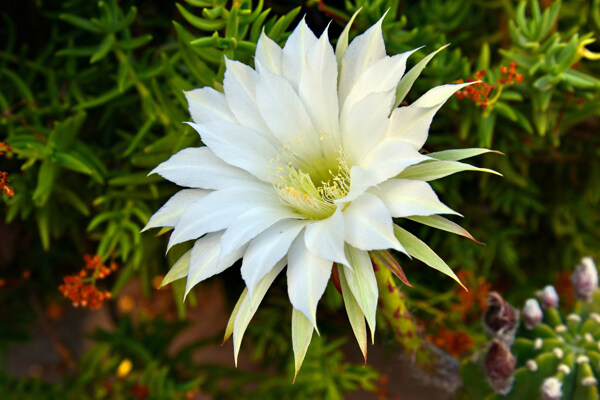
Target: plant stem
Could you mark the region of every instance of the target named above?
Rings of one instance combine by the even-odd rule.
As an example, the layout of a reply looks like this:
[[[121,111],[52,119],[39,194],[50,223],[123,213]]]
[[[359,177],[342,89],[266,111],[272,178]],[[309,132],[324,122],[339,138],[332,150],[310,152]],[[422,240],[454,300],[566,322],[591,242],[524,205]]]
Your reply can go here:
[[[427,371],[431,371],[437,363],[439,356],[436,352],[432,351],[432,346],[426,342],[419,332],[415,320],[408,311],[403,294],[400,290],[395,281],[391,272],[376,256],[372,258],[377,280],[380,300],[379,305],[383,314],[393,331],[400,346],[417,365]]]

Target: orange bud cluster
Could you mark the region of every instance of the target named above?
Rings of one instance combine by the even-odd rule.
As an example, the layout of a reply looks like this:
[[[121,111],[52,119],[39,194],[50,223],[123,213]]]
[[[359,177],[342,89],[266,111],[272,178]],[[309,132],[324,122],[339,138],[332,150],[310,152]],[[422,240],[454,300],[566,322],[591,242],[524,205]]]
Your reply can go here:
[[[9,181],[7,172],[0,171],[0,190],[10,197],[14,197],[14,191],[8,184]],[[0,155],[4,155],[4,154],[12,151],[9,145],[3,142],[0,142]]]
[[[480,107],[484,108],[488,106],[488,99],[490,94],[495,87],[495,85],[491,85],[481,81],[486,74],[486,70],[476,72],[475,78],[468,78],[466,82],[471,82],[480,81],[468,86],[463,89],[456,92],[456,97],[460,100],[467,98],[473,100]],[[463,79],[459,79],[456,83],[464,83]]]
[[[433,335],[426,335],[428,340],[429,341],[438,347],[442,348],[455,357],[459,357],[473,348],[475,342],[473,338],[466,333],[461,331],[453,331],[442,325]]]
[[[7,144],[3,142],[0,142],[0,155],[5,155],[3,154],[8,153],[12,152],[12,151],[11,147]]]
[[[0,171],[0,188],[7,196],[12,197],[14,196],[14,191],[12,187],[10,187],[8,183],[9,183],[8,175],[5,171]]]
[[[96,280],[104,278],[117,268],[116,263],[111,263],[109,267],[105,266],[98,255],[84,255],[85,266],[76,274],[63,277],[63,283],[58,287],[65,297],[69,298],[76,307],[80,306],[92,309],[96,309],[101,307],[104,300],[109,299],[112,294],[108,291],[101,291],[96,288],[95,284]]]
[[[467,98],[473,100],[480,108],[486,108],[491,105],[494,104],[502,90],[503,86],[508,85],[512,85],[523,81],[523,76],[516,72],[516,62],[510,62],[508,67],[502,65],[500,68],[500,78],[495,82],[499,85],[489,84],[483,81],[486,74],[485,70],[476,72],[475,78],[468,78],[466,82],[472,82],[479,81],[456,92],[456,97],[460,100]],[[498,86],[498,91],[492,101],[489,100],[490,95]],[[464,83],[463,79],[459,79],[456,83]]]
[[[516,73],[516,62],[509,62],[509,67],[503,66],[500,67],[501,76],[498,82],[501,85],[511,85],[515,83],[519,83],[523,81],[523,75]]]

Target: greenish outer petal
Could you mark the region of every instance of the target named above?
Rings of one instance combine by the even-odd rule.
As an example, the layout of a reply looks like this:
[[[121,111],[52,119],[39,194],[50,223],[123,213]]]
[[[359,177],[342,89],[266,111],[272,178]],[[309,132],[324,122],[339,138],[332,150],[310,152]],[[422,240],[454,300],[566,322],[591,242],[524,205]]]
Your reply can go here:
[[[499,154],[504,154],[498,151],[482,148],[469,148],[465,149],[453,149],[430,153],[426,154],[430,157],[438,160],[449,161],[458,161],[463,159],[472,157],[491,152]]]
[[[428,216],[410,216],[406,218],[425,225],[459,235],[470,239],[478,243],[483,244],[475,239],[468,231],[452,221],[438,215],[432,215]]]
[[[294,308],[293,307],[292,318],[292,340],[295,363],[295,369],[294,382],[304,359],[310,343],[314,329],[309,319],[300,311]]]
[[[237,316],[239,310],[244,300],[248,293],[248,288],[246,287],[240,296],[231,314],[227,324],[226,329],[224,334],[223,343],[225,343],[233,333],[234,323]]]
[[[396,100],[394,106],[392,110],[398,107],[402,102],[411,88],[414,83],[422,71],[428,63],[437,53],[446,48],[448,44],[441,47],[437,50],[431,53],[424,58],[418,63],[407,73],[404,76],[400,81],[397,87],[396,92]]]
[[[472,165],[463,163],[456,161],[426,161],[419,164],[409,166],[395,178],[401,179],[418,180],[431,181],[445,177],[463,171],[473,171],[490,173],[501,176],[503,175],[491,169],[476,167]]]
[[[338,264],[338,271],[345,308],[352,328],[366,363],[367,359],[367,334],[364,314],[349,287],[345,276],[344,267]]]
[[[406,249],[410,255],[423,262],[429,266],[445,274],[453,279],[458,283],[466,290],[466,288],[447,264],[430,248],[422,241],[404,229],[394,224],[394,232],[397,238]]]
[[[191,256],[192,248],[179,258],[171,268],[163,279],[161,283],[160,288],[176,280],[186,277],[188,273],[189,265]]]
[[[376,315],[378,295],[377,283],[371,260],[367,251],[363,251],[346,244],[346,257],[348,260],[351,268],[343,266],[344,271],[343,273],[349,288],[361,309],[370,327],[372,341],[374,344],[374,338],[376,323]]]
[[[336,60],[337,58],[338,72],[341,68],[342,64],[343,53],[344,54],[348,46],[349,36],[349,32],[354,21],[359,12],[362,10],[362,7],[355,12],[345,27],[343,31],[338,40],[336,47]],[[338,78],[339,80],[339,73]]]
[[[260,303],[264,297],[268,289],[276,277],[285,266],[285,261],[283,260],[278,263],[275,266],[256,286],[251,300],[247,295],[242,299],[233,324],[234,358],[236,366],[241,342],[246,329],[251,319],[255,313]],[[255,304],[256,308],[252,307],[251,304]]]

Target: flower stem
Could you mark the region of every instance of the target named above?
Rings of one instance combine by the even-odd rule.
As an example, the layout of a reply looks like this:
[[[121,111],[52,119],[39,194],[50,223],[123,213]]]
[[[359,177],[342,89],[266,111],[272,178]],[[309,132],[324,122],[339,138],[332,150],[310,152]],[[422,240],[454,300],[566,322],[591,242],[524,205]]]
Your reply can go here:
[[[374,267],[377,280],[380,300],[379,306],[384,316],[393,331],[400,346],[415,363],[425,370],[430,371],[434,368],[437,363],[439,357],[438,353],[432,350],[432,347],[420,334],[414,319],[408,311],[403,294],[394,279],[392,273],[378,257],[372,257]]]

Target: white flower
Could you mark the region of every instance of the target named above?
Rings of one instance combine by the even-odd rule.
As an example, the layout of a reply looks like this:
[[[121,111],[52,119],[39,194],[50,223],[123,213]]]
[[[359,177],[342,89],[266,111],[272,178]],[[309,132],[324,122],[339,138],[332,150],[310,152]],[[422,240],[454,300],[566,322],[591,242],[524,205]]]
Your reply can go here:
[[[380,22],[348,44],[349,23],[334,52],[326,31],[317,39],[303,20],[290,36],[283,50],[263,33],[257,44],[254,69],[237,61],[227,60],[222,93],[206,86],[186,93],[194,126],[206,147],[184,149],[152,171],[185,188],[173,196],[150,220],[145,228],[174,227],[167,247],[194,239],[194,247],[174,265],[163,283],[187,276],[186,295],[193,286],[229,267],[242,257],[241,273],[247,287],[236,306],[225,335],[233,333],[236,359],[243,333],[271,283],[286,265],[289,298],[294,309],[292,321],[294,350],[298,368],[316,325],[316,308],[330,278],[333,262],[338,263],[345,303],[361,348],[366,351],[365,318],[374,334],[378,294],[377,284],[368,251],[380,249],[393,249],[419,258],[457,280],[445,263],[422,242],[394,224],[392,218],[411,217],[419,222],[466,236],[466,231],[436,214],[457,214],[441,202],[427,182],[463,170],[484,170],[455,161],[486,152],[483,148],[440,152],[427,157],[419,152],[428,137],[428,128],[435,113],[454,92],[465,85],[444,85],[432,89],[409,106],[396,108],[432,54],[402,79],[410,52],[387,57]]]

